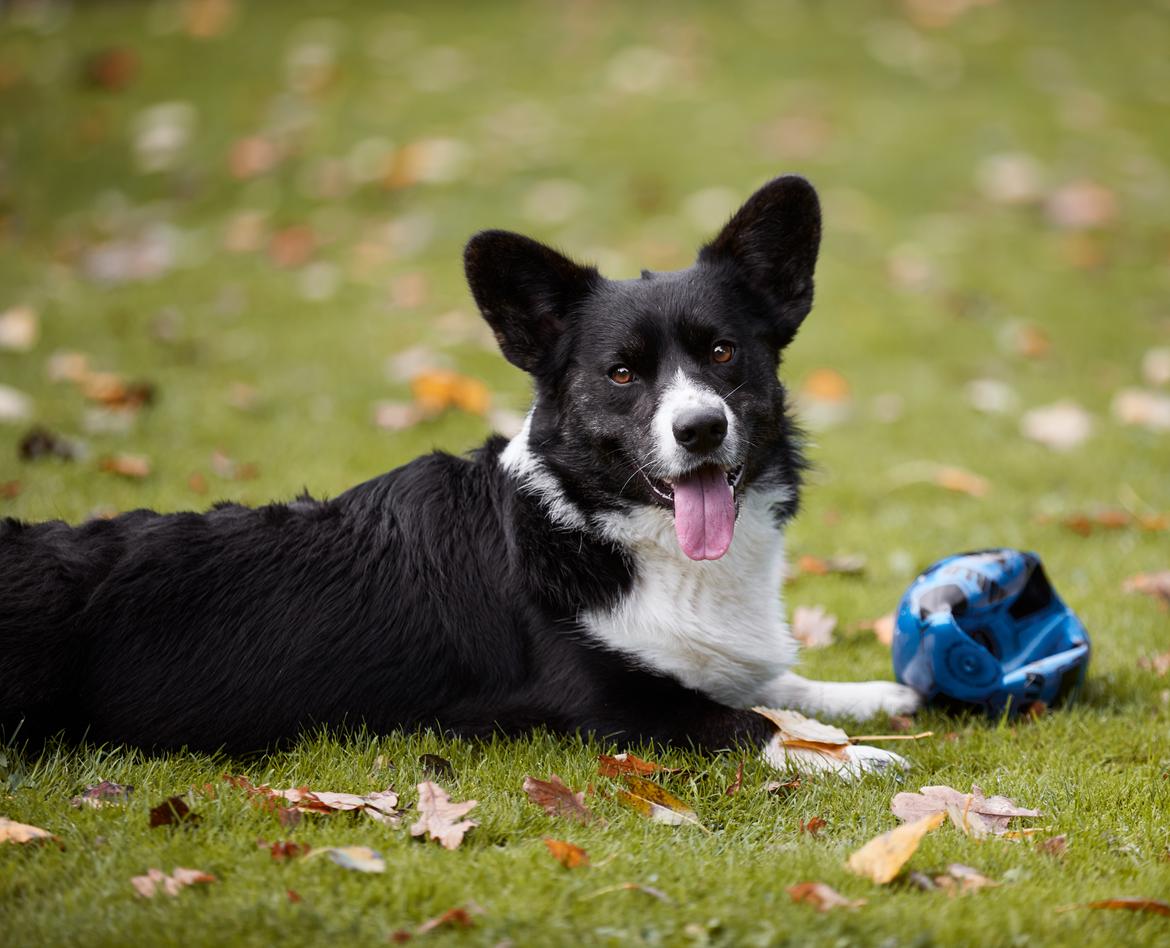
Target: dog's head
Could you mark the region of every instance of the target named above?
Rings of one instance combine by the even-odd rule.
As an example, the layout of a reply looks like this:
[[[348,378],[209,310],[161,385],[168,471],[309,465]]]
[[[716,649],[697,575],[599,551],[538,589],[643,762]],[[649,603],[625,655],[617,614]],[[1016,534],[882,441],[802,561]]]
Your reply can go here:
[[[503,231],[480,232],[466,245],[465,266],[470,287],[506,358],[534,377],[536,401],[527,428],[527,447],[555,477],[568,502],[585,511],[609,511],[649,505],[673,514],[678,543],[690,559],[719,559],[730,547],[740,500],[749,492],[792,488],[797,456],[777,374],[780,352],[793,338],[812,305],[814,268],[820,240],[820,209],[814,188],[801,177],[785,176],[771,181],[752,196],[686,271],[643,274],[639,280],[612,281],[529,238]]]

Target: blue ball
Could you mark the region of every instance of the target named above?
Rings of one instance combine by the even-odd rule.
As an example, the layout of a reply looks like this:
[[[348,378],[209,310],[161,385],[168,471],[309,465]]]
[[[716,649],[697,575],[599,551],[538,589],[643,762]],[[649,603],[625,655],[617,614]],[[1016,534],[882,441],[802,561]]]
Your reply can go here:
[[[929,701],[977,707],[992,715],[1013,714],[1039,701],[1053,708],[1071,700],[1083,683],[1090,655],[1089,637],[1083,625],[1054,591],[1036,554],[1009,549],[992,549],[950,556],[934,564],[913,582],[899,604],[893,643],[894,672],[898,681],[915,689]]]

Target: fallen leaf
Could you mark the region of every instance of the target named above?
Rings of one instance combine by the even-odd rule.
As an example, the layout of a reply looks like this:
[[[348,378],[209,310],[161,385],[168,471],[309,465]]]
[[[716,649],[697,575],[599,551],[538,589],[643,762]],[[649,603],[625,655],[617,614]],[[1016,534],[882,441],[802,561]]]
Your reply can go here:
[[[446,779],[455,779],[456,775],[455,770],[450,761],[438,755],[428,753],[420,755],[419,763],[424,772],[434,777]]]
[[[912,822],[903,824],[871,840],[849,857],[847,865],[850,870],[879,884],[887,883],[896,877],[918,848],[924,836],[941,825],[945,818],[944,812],[937,812]]]
[[[805,821],[801,821],[799,825],[799,831],[802,835],[806,833],[814,837],[818,836],[819,832],[827,825],[827,821],[818,816],[814,816]]]
[[[802,902],[810,904],[819,912],[825,912],[837,908],[856,909],[868,904],[866,899],[853,900],[847,899],[827,884],[819,882],[803,882],[787,887],[786,891],[794,902],[798,903]]]
[[[434,930],[442,927],[463,928],[473,927],[473,916],[484,914],[484,910],[474,902],[469,902],[467,905],[450,909],[439,916],[422,923],[412,932],[405,929],[400,929],[391,933],[389,940],[394,943],[404,943],[415,937],[425,935]]]
[[[134,787],[121,785],[107,781],[101,781],[100,783],[86,787],[80,794],[71,798],[70,802],[72,806],[77,807],[100,808],[106,806],[123,804],[127,802]]]
[[[114,372],[87,372],[78,382],[81,393],[86,399],[107,407],[135,411],[153,403],[157,394],[155,384],[147,381],[131,381]]]
[[[327,847],[314,850],[302,858],[311,859],[324,855],[336,864],[344,868],[365,873],[381,873],[385,871],[385,863],[383,858],[377,851],[365,846],[350,846],[348,847]]]
[[[1036,847],[1037,851],[1058,858],[1063,857],[1067,849],[1067,836],[1063,834],[1036,841]]]
[[[1153,672],[1157,677],[1165,677],[1170,670],[1170,651],[1151,656],[1143,656],[1138,659],[1138,666],[1143,669]]]
[[[673,902],[663,891],[651,886],[634,882],[625,882],[619,884],[608,886],[582,897],[584,899],[591,899],[622,891],[636,891],[650,896],[665,903]]]
[[[32,842],[39,842],[59,839],[53,834],[38,827],[17,822],[5,817],[0,817],[0,843],[15,843],[22,844]]]
[[[102,471],[115,474],[129,479],[140,480],[149,476],[151,472],[151,463],[149,458],[143,455],[117,454],[100,459],[99,466]]]
[[[949,466],[940,466],[936,472],[934,480],[937,485],[953,492],[960,493],[975,497],[983,497],[990,491],[990,481],[983,477],[961,468]]]
[[[231,28],[235,16],[236,8],[235,0],[184,0],[181,8],[183,27],[191,37],[203,40],[215,38]]]
[[[130,881],[138,895],[145,898],[153,898],[160,891],[167,896],[176,897],[183,888],[197,884],[209,884],[218,881],[217,877],[201,870],[178,867],[169,876],[155,868],[149,869],[147,875],[132,877]]]
[[[677,826],[685,823],[702,827],[695,812],[691,807],[656,783],[634,775],[627,775],[623,778],[627,789],[617,789],[616,796],[618,802],[654,822]]]
[[[867,623],[863,623],[858,626],[859,630],[871,630],[879,643],[887,648],[892,647],[892,643],[896,622],[895,614],[891,612],[877,618]]]
[[[312,850],[308,843],[299,843],[291,841],[275,841],[270,843],[265,840],[257,840],[257,848],[267,849],[273,861],[284,861],[306,856]]]
[[[33,416],[33,402],[30,396],[16,389],[6,385],[0,384],[0,423],[7,423],[16,424],[28,421]]]
[[[598,771],[602,777],[619,777],[626,774],[633,774],[643,776],[658,772],[669,773],[677,773],[679,768],[669,768],[655,762],[647,761],[632,754],[623,752],[612,756],[602,754],[598,756],[599,764]]]
[[[0,350],[19,352],[27,352],[34,348],[39,337],[39,316],[33,308],[28,306],[17,306],[0,313]]]
[[[1066,911],[1079,908],[1083,908],[1099,910],[1122,910],[1148,913],[1166,916],[1170,916],[1170,903],[1158,900],[1124,897],[1069,905],[1059,907],[1056,911]]]
[[[891,803],[891,811],[899,820],[908,821],[918,820],[932,814],[945,815],[951,806],[961,815],[978,818],[980,827],[985,822],[991,834],[1000,835],[1006,832],[1012,819],[1020,817],[1037,817],[1041,815],[1041,811],[1016,806],[1012,800],[1001,796],[985,797],[979,786],[973,786],[971,794],[966,794],[947,786],[928,786],[921,788],[919,793],[902,792],[895,795]]]
[[[809,606],[797,606],[792,615],[790,630],[794,638],[807,648],[819,648],[829,646],[833,641],[833,632],[837,624],[837,617],[829,613],[821,605]]]
[[[451,407],[457,407],[467,412],[483,416],[487,414],[491,404],[490,392],[481,381],[444,369],[428,369],[415,374],[410,382],[412,394],[416,404],[425,414],[436,415]]]
[[[319,813],[323,814],[359,810],[378,822],[393,826],[399,826],[401,815],[396,808],[399,800],[397,793],[389,788],[363,795],[309,790],[307,787],[275,790],[266,785],[255,786],[244,776],[224,774],[222,779],[234,787],[245,790],[249,797],[266,809],[275,813],[283,825],[294,825],[299,821],[301,812]]]
[[[289,902],[294,904],[302,902],[302,896],[297,891],[290,888],[291,889],[286,889],[286,896]]]
[[[316,251],[317,241],[313,230],[308,225],[293,225],[274,232],[269,241],[268,249],[269,257],[276,266],[285,269],[297,269],[308,263]]]
[[[1000,883],[990,879],[971,867],[962,864],[955,863],[948,865],[946,875],[936,876],[934,880],[937,885],[944,888],[950,887],[943,880],[958,882],[958,892],[963,893],[1000,885]]]
[[[239,462],[233,459],[220,450],[216,449],[212,453],[210,461],[211,466],[216,475],[226,480],[241,481],[253,480],[260,475],[257,465],[251,462]]]
[[[764,787],[766,793],[774,795],[788,795],[801,787],[803,781],[798,777],[793,777],[785,781],[781,781],[775,780],[767,782]]]
[[[807,554],[799,556],[796,563],[796,574],[819,576],[834,574],[845,575],[861,575],[865,572],[866,558],[861,554],[823,558]]]
[[[735,778],[725,791],[725,796],[734,796],[742,787],[744,774],[745,762],[742,758],[738,766]]]
[[[1129,593],[1139,593],[1159,599],[1165,605],[1170,605],[1170,569],[1157,572],[1140,573],[1126,579],[1123,584],[1123,591]]]
[[[410,828],[411,836],[427,835],[430,839],[438,841],[446,849],[453,850],[461,844],[466,833],[479,823],[464,818],[478,803],[474,800],[452,803],[447,792],[433,782],[426,781],[418,784],[418,804],[419,820]]]
[[[1018,354],[1031,359],[1042,359],[1048,354],[1051,347],[1051,340],[1048,334],[1042,327],[1029,323],[1023,323],[1015,326],[1013,336],[1013,347]]]
[[[1141,389],[1129,388],[1117,392],[1112,401],[1111,410],[1114,418],[1122,425],[1143,427],[1152,432],[1163,432],[1170,431],[1170,395]]]
[[[848,401],[851,396],[851,390],[848,382],[840,372],[830,368],[821,368],[813,371],[806,378],[800,390],[803,395],[814,400],[835,403]]]
[[[28,431],[21,440],[19,446],[19,454],[22,460],[35,460],[47,457],[54,457],[67,461],[77,460],[83,453],[80,445],[49,430],[38,426]],[[4,417],[3,401],[4,387],[0,385],[0,422]]]
[[[19,496],[22,490],[21,482],[17,480],[0,481],[0,498],[7,499],[14,499]]]
[[[374,425],[380,429],[390,431],[401,431],[414,426],[425,417],[417,405],[388,401],[380,401],[374,407]]]
[[[1143,355],[1142,364],[1142,375],[1145,382],[1150,385],[1163,386],[1170,384],[1170,347],[1151,348]]]
[[[553,857],[566,868],[571,869],[589,865],[589,858],[587,852],[580,847],[568,842],[546,837],[543,841]]]
[[[1066,451],[1075,448],[1088,438],[1092,430],[1092,417],[1081,407],[1069,399],[1046,406],[1030,410],[1023,415],[1020,426],[1021,432],[1025,437],[1055,450]]]
[[[1114,223],[1118,215],[1118,205],[1114,191],[1090,180],[1077,180],[1056,189],[1049,197],[1045,209],[1049,222],[1059,228],[1069,230],[1087,230],[1104,228]]]
[[[93,88],[117,92],[129,86],[137,76],[139,69],[139,60],[135,51],[127,47],[109,47],[95,52],[86,57],[82,69],[82,77],[85,83]]]
[[[182,795],[177,795],[168,798],[150,810],[149,825],[153,829],[161,826],[178,824],[195,825],[201,821],[201,817],[192,811]]]
[[[586,825],[597,818],[585,804],[583,791],[575,792],[563,782],[558,775],[552,774],[547,782],[527,775],[522,786],[530,801],[541,807],[549,816],[562,816]]]

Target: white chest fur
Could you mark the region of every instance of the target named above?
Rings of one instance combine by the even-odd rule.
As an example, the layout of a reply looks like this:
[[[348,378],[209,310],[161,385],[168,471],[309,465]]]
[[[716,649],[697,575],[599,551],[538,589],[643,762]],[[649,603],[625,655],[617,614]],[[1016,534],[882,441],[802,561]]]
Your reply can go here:
[[[785,622],[780,591],[784,567],[784,540],[768,509],[780,498],[774,491],[766,495],[748,493],[744,500],[729,553],[717,561],[694,562],[680,550],[669,511],[647,508],[604,518],[603,531],[630,550],[637,566],[634,586],[613,609],[589,611],[580,617],[587,630],[605,645],[632,656],[649,668],[665,673],[727,705],[746,708],[765,699],[766,685],[793,664],[797,649]]]

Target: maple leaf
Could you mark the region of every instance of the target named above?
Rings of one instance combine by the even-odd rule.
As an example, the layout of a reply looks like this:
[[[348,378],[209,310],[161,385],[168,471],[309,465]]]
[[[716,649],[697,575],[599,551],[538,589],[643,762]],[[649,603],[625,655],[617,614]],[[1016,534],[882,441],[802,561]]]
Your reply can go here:
[[[1122,591],[1129,593],[1139,593],[1153,597],[1161,601],[1165,605],[1170,605],[1170,569],[1157,572],[1139,573],[1125,580]]]
[[[825,883],[808,881],[789,886],[786,890],[794,902],[802,902],[813,905],[818,912],[825,912],[837,908],[856,909],[867,904],[865,899],[851,900],[846,898]]]
[[[146,875],[132,877],[130,881],[138,895],[144,898],[152,898],[160,892],[171,897],[177,896],[183,888],[197,884],[209,884],[218,881],[217,877],[201,870],[178,867],[169,875],[156,868],[149,869]]]
[[[433,782],[427,781],[417,785],[419,797],[418,805],[419,819],[410,829],[412,837],[426,834],[430,839],[438,841],[444,848],[452,850],[460,846],[467,831],[478,825],[476,821],[464,819],[467,813],[477,805],[477,801],[471,800],[453,804],[447,792]]]
[[[1012,800],[1001,796],[985,797],[979,786],[973,786],[969,795],[947,786],[921,787],[920,793],[897,793],[891,802],[891,811],[902,821],[916,820],[931,814],[950,814],[955,825],[969,835],[978,837],[982,835],[1002,835],[1007,831],[1011,820],[1018,817],[1036,817],[1041,815],[1039,810],[1017,807]]]
[[[589,865],[589,858],[587,852],[580,847],[568,842],[551,838],[545,837],[543,841],[552,856],[566,868],[570,869]]]
[[[597,818],[585,804],[583,791],[575,792],[564,783],[558,775],[552,774],[547,782],[530,776],[525,777],[522,788],[532,802],[541,807],[549,816],[562,816],[586,825]]]

